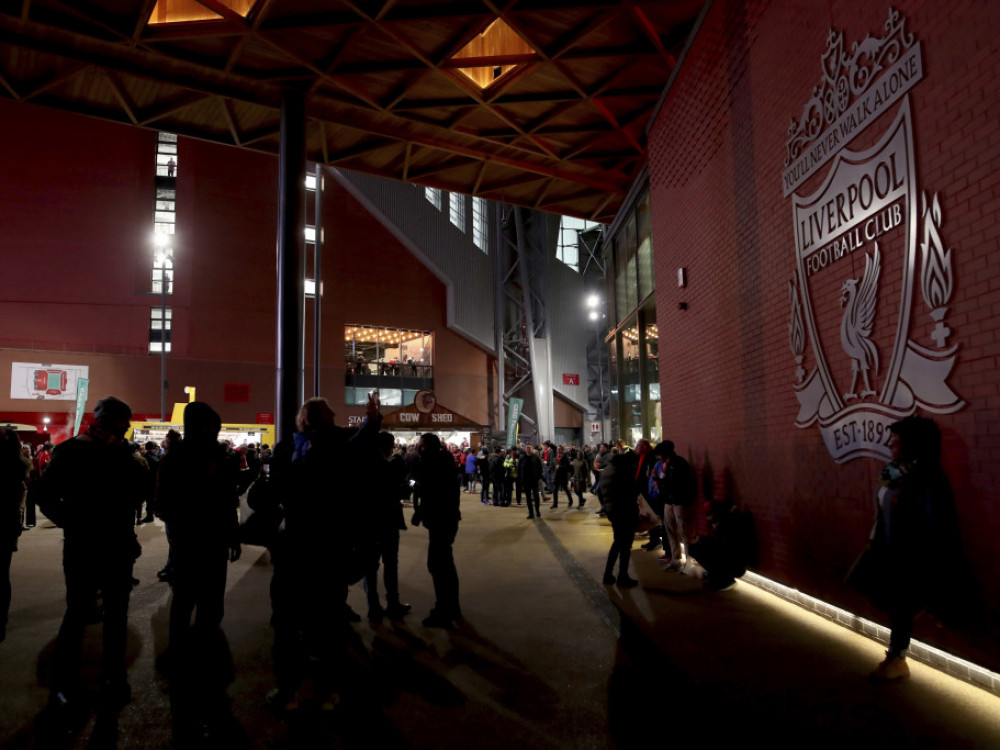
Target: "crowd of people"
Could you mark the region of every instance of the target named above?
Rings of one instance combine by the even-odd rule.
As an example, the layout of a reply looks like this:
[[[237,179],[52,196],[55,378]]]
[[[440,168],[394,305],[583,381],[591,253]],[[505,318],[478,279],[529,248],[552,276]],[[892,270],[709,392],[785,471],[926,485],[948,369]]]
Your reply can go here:
[[[157,516],[164,522],[169,549],[167,563],[157,576],[171,585],[168,649],[157,664],[185,691],[205,699],[224,677],[222,624],[228,564],[239,558],[246,529],[239,522],[240,495],[250,488],[258,530],[267,534],[274,569],[271,587],[276,683],[270,699],[279,708],[293,700],[298,683],[308,676],[331,696],[337,695],[336,675],[345,651],[344,623],[359,618],[347,604],[348,585],[365,580],[371,620],[404,617],[412,608],[400,600],[398,580],[399,531],[405,527],[401,498],[413,496],[412,524],[429,530],[427,562],[437,600],[423,625],[449,628],[462,617],[457,574],[452,551],[460,519],[459,490],[451,456],[433,433],[421,437],[409,462],[395,454],[392,435],[380,431],[381,419],[377,395],[369,399],[367,419],[360,429],[339,428],[325,399],[310,399],[300,409],[294,440],[271,448],[250,445],[236,449],[219,439],[221,418],[209,405],[196,401],[185,406],[183,435],[172,430],[162,444],[134,445],[125,439],[132,415],[129,405],[112,396],[99,401],[87,432],[60,444],[37,465],[24,453],[14,430],[3,430],[0,448],[0,490],[2,497],[3,622],[5,626],[10,604],[9,565],[20,534],[34,522],[22,509],[36,507],[64,531],[63,564],[66,587],[66,610],[56,639],[51,684],[51,709],[68,715],[86,692],[81,676],[81,654],[85,627],[99,617],[104,623],[99,695],[103,707],[116,710],[132,699],[125,666],[126,627],[134,564],[142,552],[135,528]],[[387,605],[381,607],[376,574],[381,565]],[[373,501],[354,502],[360,491]]]
[[[163,444],[134,445],[125,439],[133,412],[115,396],[98,401],[88,431],[55,447],[47,442],[32,452],[9,429],[0,433],[0,490],[2,494],[0,640],[4,638],[10,599],[9,567],[20,533],[35,524],[35,506],[63,530],[66,608],[54,651],[51,702],[57,710],[74,706],[81,692],[81,652],[85,627],[99,615],[104,625],[100,692],[103,705],[117,709],[132,699],[125,666],[126,623],[135,562],[142,553],[134,528],[159,516],[166,528],[170,556],[158,576],[172,585],[168,649],[163,663],[174,681],[197,694],[211,684],[213,656],[226,647],[221,634],[228,564],[239,559],[243,542],[268,546],[273,566],[271,589],[275,682],[268,701],[280,710],[292,706],[300,683],[310,678],[318,695],[335,702],[348,644],[346,623],[361,619],[347,603],[349,585],[364,582],[370,621],[404,618],[412,608],[401,600],[398,567],[400,531],[407,528],[403,500],[412,502],[411,524],[428,530],[427,564],[436,600],[423,625],[449,628],[462,618],[453,546],[459,529],[461,489],[496,507],[527,506],[528,518],[538,519],[543,502],[557,510],[561,490],[567,509],[585,507],[584,492],[594,493],[613,530],[602,583],[628,589],[639,582],[629,574],[631,552],[641,518],[650,531],[645,551],[660,551],[664,571],[680,571],[695,558],[709,590],[729,589],[757,556],[750,515],[724,501],[710,503],[709,534],[695,536],[692,521],[698,490],[695,472],[670,441],[575,447],[550,443],[478,450],[445,445],[431,432],[407,448],[382,431],[377,393],[371,396],[361,428],[340,428],[326,399],[312,398],[300,407],[293,441],[236,449],[219,439],[222,419],[207,403],[193,402],[184,409],[184,434],[171,430]],[[915,613],[928,597],[925,583],[909,574],[910,554],[950,512],[950,490],[938,462],[941,439],[924,422],[894,424],[893,460],[887,467],[872,541],[884,568],[877,575],[871,601],[889,611],[893,632],[890,652],[875,678],[894,679],[907,674],[903,657]],[[246,492],[253,515],[240,521],[240,496]],[[378,571],[381,566],[385,605],[379,596]]]
[[[552,499],[551,509],[559,508],[559,490],[565,495],[565,508],[573,508],[572,493],[576,495],[578,509],[585,506],[584,492],[591,492],[600,498],[599,481],[600,474],[606,466],[609,454],[607,444],[601,443],[595,451],[588,445],[578,448],[573,446],[557,445],[547,441],[539,445],[527,444],[510,448],[496,447],[489,451],[485,446],[477,450],[449,446],[466,492],[470,494],[479,494],[483,504],[501,507],[519,506],[526,502],[530,519],[539,517],[541,505]],[[603,516],[603,506],[599,513]]]

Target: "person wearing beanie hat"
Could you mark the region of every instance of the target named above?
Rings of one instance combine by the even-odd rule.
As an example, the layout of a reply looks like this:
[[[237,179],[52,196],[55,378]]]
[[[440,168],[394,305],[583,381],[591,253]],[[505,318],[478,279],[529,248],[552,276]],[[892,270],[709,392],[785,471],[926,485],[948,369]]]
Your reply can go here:
[[[101,681],[101,700],[106,709],[118,709],[131,699],[125,660],[128,606],[133,581],[132,568],[141,550],[134,531],[135,499],[148,490],[146,471],[133,457],[131,447],[124,437],[130,425],[132,410],[125,402],[111,395],[96,403],[93,422],[86,432],[56,446],[46,472],[30,487],[34,500],[46,516],[64,530],[63,561],[66,585],[66,611],[57,638],[54,657],[51,702],[57,712],[72,708],[85,694],[81,682],[81,654],[84,631],[93,614],[99,590],[103,600],[103,647]]]

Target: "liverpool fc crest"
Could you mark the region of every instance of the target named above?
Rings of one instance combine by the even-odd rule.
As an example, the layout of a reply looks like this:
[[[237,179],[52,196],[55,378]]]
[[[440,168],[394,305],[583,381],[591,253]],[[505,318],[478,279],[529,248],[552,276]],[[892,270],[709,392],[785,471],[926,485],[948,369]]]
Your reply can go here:
[[[788,290],[791,307],[790,344],[795,364],[795,388],[800,407],[795,423],[801,429],[818,424],[827,448],[837,463],[863,456],[889,458],[889,424],[920,409],[940,413],[955,412],[965,404],[946,382],[955,364],[958,350],[946,321],[953,282],[952,254],[944,246],[940,234],[942,219],[939,196],[926,197],[917,187],[909,91],[923,76],[919,44],[905,31],[899,13],[891,9],[883,38],[868,37],[845,53],[841,34],[831,31],[828,50],[823,59],[823,78],[799,120],[790,126],[783,183],[785,195],[792,198],[797,268]]]

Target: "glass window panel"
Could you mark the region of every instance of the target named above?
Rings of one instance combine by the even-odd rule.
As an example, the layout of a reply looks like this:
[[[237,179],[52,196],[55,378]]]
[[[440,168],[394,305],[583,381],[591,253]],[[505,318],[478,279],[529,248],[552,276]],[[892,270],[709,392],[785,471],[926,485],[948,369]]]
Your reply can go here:
[[[625,402],[637,402],[639,398],[640,370],[641,364],[638,337],[638,328],[634,317],[622,331],[622,383]]]
[[[379,378],[383,386],[400,384],[397,378],[430,378],[432,373],[430,365],[431,351],[431,334],[423,331],[356,324],[350,324],[345,327],[345,366],[349,377],[347,384],[352,384],[350,377],[363,376],[374,376]],[[392,405],[401,405],[412,402],[412,396],[407,401],[401,389],[397,388],[397,394],[392,396]],[[355,404],[354,396],[346,394],[346,404]],[[389,404],[383,396],[383,403]]]
[[[643,241],[651,236],[651,224],[650,195],[648,190],[645,190],[636,205],[637,233],[636,242],[640,246]]]
[[[606,265],[605,288],[607,330],[610,331],[616,328],[620,319],[617,314],[616,297],[616,279],[617,277],[613,262],[608,262]]]
[[[156,200],[167,200],[174,201],[176,196],[176,190],[172,189],[158,188],[156,191]]]
[[[636,207],[638,271],[639,299],[644,299],[651,294],[655,287],[651,227],[650,201],[648,190],[643,193]]]
[[[597,223],[574,217],[561,216],[556,253],[558,259],[578,272],[579,266],[580,253],[579,249],[581,232],[585,232],[598,226]]]
[[[425,190],[425,198],[436,208],[440,210],[442,207],[441,191],[438,189],[427,187]]]
[[[356,357],[356,342],[351,326],[345,329],[345,347],[344,351],[345,363],[346,368],[349,374],[354,374],[354,368]]]
[[[647,237],[639,246],[637,254],[638,264],[638,277],[639,293],[638,298],[642,300],[649,296],[654,290],[654,279],[653,258],[651,238]]]
[[[618,353],[621,336],[619,333],[616,337],[612,338],[608,344],[609,366],[609,376],[611,392],[611,414],[615,416],[612,420],[612,433],[610,437],[614,441],[621,433],[621,411],[622,403],[620,391],[621,376]]]
[[[645,404],[649,439],[655,443],[662,440],[662,420],[660,399],[659,374],[658,327],[656,323],[656,315],[654,305],[644,309],[644,339],[645,349],[643,353],[643,359],[649,391]]]
[[[155,267],[152,271],[152,276],[151,291],[156,294],[162,294],[163,290],[162,283],[164,270]],[[172,273],[168,271],[166,279],[167,286],[165,291],[168,295],[173,293],[174,283]],[[160,322],[157,318],[157,324]]]
[[[166,339],[166,352],[171,352],[171,340],[172,309],[166,308],[166,330],[164,330],[163,322],[163,312],[162,307],[150,308],[149,345],[149,352],[154,352],[158,353],[163,351],[162,342]]]
[[[629,259],[634,256],[637,248],[636,231],[636,219],[634,214],[631,214],[627,220],[621,232],[623,236],[622,241],[626,255]]]
[[[481,198],[473,197],[473,241],[475,245],[481,249],[484,253],[488,252],[489,242],[489,225],[486,200]]]
[[[158,132],[158,142],[171,142],[176,143],[179,137],[175,134],[166,132]]]
[[[636,255],[632,255],[628,260],[626,268],[625,290],[627,297],[627,307],[630,311],[636,308],[638,304],[638,298],[637,269],[638,263]]]
[[[465,195],[459,193],[451,192],[449,195],[449,218],[452,224],[457,227],[460,231],[465,232],[466,228],[465,203]]]
[[[175,208],[176,204],[174,200],[157,200],[155,203],[156,210],[161,211],[175,212]]]
[[[169,234],[171,235],[175,233],[175,223],[166,223],[160,222],[154,224],[154,233]]]
[[[615,292],[617,321],[623,321],[632,309],[628,305],[626,283],[627,278],[626,269],[627,260],[623,246],[619,240],[623,238],[623,234],[619,233],[619,238],[616,238],[614,255],[615,275]]]
[[[172,211],[156,211],[154,214],[154,221],[158,223],[174,223],[176,220],[176,214]]]
[[[387,388],[382,388],[380,391],[380,401],[383,406],[403,406],[403,392],[401,389]]]
[[[175,155],[179,152],[176,143],[159,143],[157,146],[157,153],[160,154]]]

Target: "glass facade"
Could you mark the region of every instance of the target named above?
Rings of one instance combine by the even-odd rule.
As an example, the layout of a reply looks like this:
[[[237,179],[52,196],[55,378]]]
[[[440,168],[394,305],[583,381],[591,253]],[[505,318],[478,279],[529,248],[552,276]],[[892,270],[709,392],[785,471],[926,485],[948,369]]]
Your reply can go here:
[[[662,414],[661,409],[658,352],[658,328],[656,324],[655,306],[650,304],[640,313],[641,326],[640,347],[642,358],[644,395],[642,401],[645,411],[643,422],[645,427],[645,434],[654,444],[662,440]]]
[[[148,353],[169,353],[171,349],[170,331],[172,323],[172,311],[167,305],[167,297],[174,293],[174,264],[173,247],[176,228],[176,178],[178,162],[178,136],[172,133],[159,132],[157,136],[155,158],[155,181],[153,211],[153,250],[150,269],[150,293],[161,296],[161,305],[150,312]]]
[[[642,357],[640,343],[639,327],[634,316],[619,333],[622,353],[620,386],[622,394],[622,424],[621,437],[630,445],[634,445],[643,436],[643,418],[644,410],[642,400]]]
[[[376,389],[380,391],[382,405],[387,406],[403,406],[412,404],[418,390],[433,390],[433,338],[430,332],[396,328],[348,324],[345,328],[345,405],[366,405],[369,392]]]
[[[604,247],[609,326],[607,339],[612,383],[612,436],[634,446],[639,439],[645,437],[655,443],[662,439],[663,431],[660,396],[658,333],[654,295],[655,287],[649,191],[647,187],[620,216]]]

